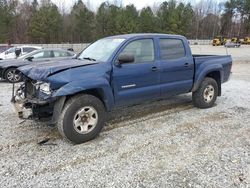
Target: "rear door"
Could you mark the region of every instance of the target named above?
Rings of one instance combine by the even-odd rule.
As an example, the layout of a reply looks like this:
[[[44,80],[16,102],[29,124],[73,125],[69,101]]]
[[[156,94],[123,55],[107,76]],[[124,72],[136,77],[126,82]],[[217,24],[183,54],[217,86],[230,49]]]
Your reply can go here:
[[[152,38],[148,38],[144,39],[140,39],[132,41],[125,45],[125,46],[117,56],[120,54],[133,54],[135,58],[135,61],[131,63],[123,64],[119,67],[120,66],[113,65],[113,75],[112,84],[114,91],[115,101],[117,105],[123,105],[139,103],[139,102],[159,97],[160,94],[159,79],[158,62],[156,61],[154,39]]]
[[[160,74],[161,96],[165,97],[168,96],[180,94],[188,92],[191,90],[193,83],[194,69],[193,58],[190,51],[186,49],[190,49],[187,43],[181,39],[175,38],[160,38],[158,43],[159,45],[161,71]]]

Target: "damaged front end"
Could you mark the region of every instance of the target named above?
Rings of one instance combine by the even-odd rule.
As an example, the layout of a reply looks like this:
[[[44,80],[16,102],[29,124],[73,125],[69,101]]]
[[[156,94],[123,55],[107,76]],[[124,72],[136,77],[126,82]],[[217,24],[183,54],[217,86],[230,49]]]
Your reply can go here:
[[[56,120],[54,116],[54,111],[58,111],[60,109],[54,109],[59,106],[58,105],[59,98],[55,97],[52,97],[53,93],[53,92],[50,87],[50,83],[36,81],[29,79],[25,79],[25,81],[14,93],[14,89],[13,90],[13,94],[11,102],[14,104],[16,111],[18,114],[19,118],[24,119],[30,119],[41,120],[45,118],[48,119],[53,120],[55,124]],[[14,88],[14,84],[13,87]]]

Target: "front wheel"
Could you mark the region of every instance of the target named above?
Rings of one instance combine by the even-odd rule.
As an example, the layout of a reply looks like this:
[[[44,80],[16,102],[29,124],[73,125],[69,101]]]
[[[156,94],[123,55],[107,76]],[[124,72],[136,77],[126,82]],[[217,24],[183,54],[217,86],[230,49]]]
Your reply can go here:
[[[72,98],[67,101],[63,110],[59,118],[58,125],[58,129],[62,136],[68,140],[74,143],[78,144],[86,142],[91,140],[95,138],[101,131],[104,125],[105,121],[106,112],[103,103],[97,98],[91,95],[83,94],[85,95],[78,95]]]
[[[197,91],[193,92],[192,98],[194,106],[198,107],[199,108],[209,108],[213,106],[217,98],[218,94],[218,85],[216,81],[212,78],[206,77],[201,84]]]
[[[8,68],[10,69],[6,70],[5,74],[5,78],[8,82],[13,83],[17,83],[21,81],[22,81],[22,73],[15,68]]]

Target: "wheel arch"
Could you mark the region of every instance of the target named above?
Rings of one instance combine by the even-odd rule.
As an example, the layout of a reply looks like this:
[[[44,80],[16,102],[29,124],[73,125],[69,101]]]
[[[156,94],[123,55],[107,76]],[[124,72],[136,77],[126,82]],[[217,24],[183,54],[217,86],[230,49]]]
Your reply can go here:
[[[54,106],[53,114],[52,119],[50,123],[52,124],[56,124],[58,121],[60,114],[64,108],[67,101],[74,97],[81,95],[87,94],[90,95],[94,96],[100,100],[103,104],[106,110],[106,111],[110,111],[112,107],[112,104],[109,103],[107,97],[106,95],[105,97],[105,92],[101,89],[103,88],[96,88],[92,89],[88,89],[74,93],[74,94],[62,96],[58,97],[58,98]]]
[[[213,72],[209,72],[205,77],[213,78],[217,83],[218,87],[218,96],[221,96],[221,75],[220,71],[211,71]]]
[[[94,96],[100,100],[102,101],[100,102],[102,102],[104,106],[107,111],[111,111],[109,110],[111,109],[113,105],[111,103],[110,105],[110,100],[113,100],[108,97],[103,88],[91,88],[89,89],[88,89],[74,93],[74,94],[66,96],[66,101],[70,98],[75,96],[77,95],[86,94]]]
[[[102,101],[107,111],[110,111],[114,105],[114,99],[112,90],[109,85],[99,85],[99,87],[86,87],[74,85],[69,85],[59,89],[54,95],[53,97],[61,97],[65,96],[67,100],[77,95],[86,94],[92,95],[96,97]]]
[[[208,77],[212,78],[217,82],[218,88],[218,96],[221,96],[221,81],[223,80],[222,75],[223,77],[222,69],[212,69],[204,73],[199,75],[198,80],[197,78],[192,89],[192,92],[195,92],[200,86],[200,85],[205,78]]]

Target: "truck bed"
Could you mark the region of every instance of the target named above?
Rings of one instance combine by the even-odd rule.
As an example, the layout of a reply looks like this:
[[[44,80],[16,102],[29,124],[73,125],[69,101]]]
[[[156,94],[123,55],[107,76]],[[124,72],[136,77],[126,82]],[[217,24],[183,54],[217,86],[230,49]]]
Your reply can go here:
[[[199,76],[200,72],[205,70],[206,68],[211,67],[215,67],[215,69],[220,70],[221,76],[221,83],[222,83],[226,82],[229,78],[231,72],[230,72],[232,64],[232,57],[229,55],[206,55],[194,54],[193,57],[195,65],[195,75],[194,80],[198,79],[197,76],[198,74]]]

